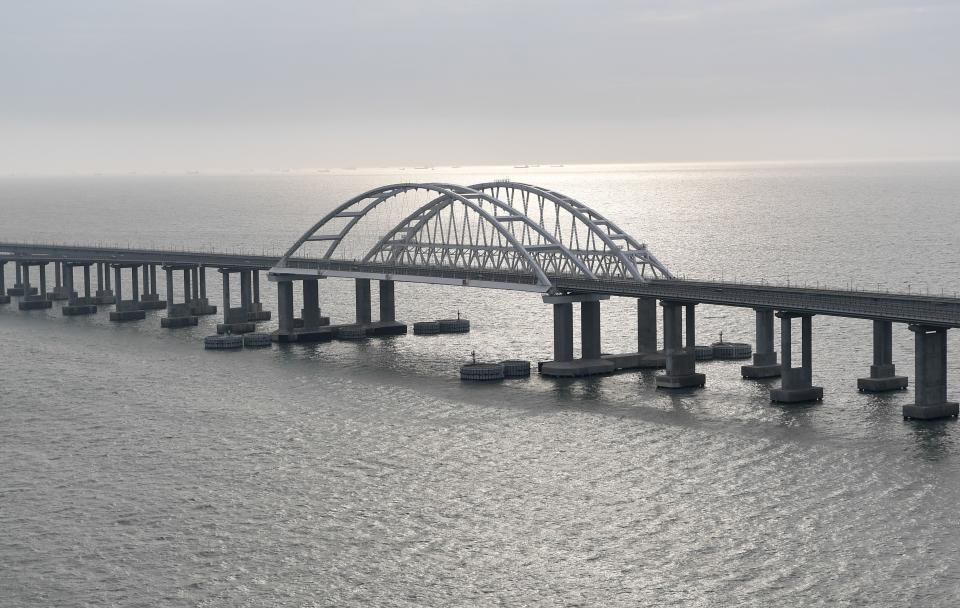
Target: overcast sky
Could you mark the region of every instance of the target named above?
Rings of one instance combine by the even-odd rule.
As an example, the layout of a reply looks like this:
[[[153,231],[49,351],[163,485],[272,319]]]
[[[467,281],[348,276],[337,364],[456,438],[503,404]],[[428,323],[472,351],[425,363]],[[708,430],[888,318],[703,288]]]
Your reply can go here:
[[[356,166],[860,158],[960,157],[960,3],[956,0],[748,0],[592,1],[524,0],[270,0],[31,0],[5,2],[0,20],[0,172],[147,171],[266,169]]]

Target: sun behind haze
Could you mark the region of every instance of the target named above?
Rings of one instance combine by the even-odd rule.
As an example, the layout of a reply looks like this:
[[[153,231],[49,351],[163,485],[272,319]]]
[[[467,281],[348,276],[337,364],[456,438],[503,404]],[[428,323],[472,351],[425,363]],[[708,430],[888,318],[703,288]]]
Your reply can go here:
[[[892,0],[809,2],[788,0],[564,1],[307,1],[169,0],[162,2],[118,0],[8,2],[0,26],[0,173],[147,172],[416,165],[960,157],[960,42],[959,3],[933,0]]]

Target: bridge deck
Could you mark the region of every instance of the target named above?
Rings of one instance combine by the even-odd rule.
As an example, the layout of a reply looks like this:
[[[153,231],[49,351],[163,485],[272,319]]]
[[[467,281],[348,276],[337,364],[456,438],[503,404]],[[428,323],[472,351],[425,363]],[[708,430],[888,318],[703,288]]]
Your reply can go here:
[[[624,279],[596,279],[550,277],[556,288],[569,292],[594,292],[627,297],[644,297],[740,307],[769,308],[786,311],[960,328],[960,299],[916,294],[898,294],[813,288],[666,279],[643,282]],[[214,252],[6,243],[0,243],[0,259],[119,263],[196,264],[224,268],[249,268],[269,270],[278,262],[278,256],[238,254]],[[330,276],[391,279],[396,281],[466,285],[533,291],[543,291],[532,276],[526,274],[461,268],[390,266],[381,264],[292,258],[282,273],[294,278],[309,276]]]

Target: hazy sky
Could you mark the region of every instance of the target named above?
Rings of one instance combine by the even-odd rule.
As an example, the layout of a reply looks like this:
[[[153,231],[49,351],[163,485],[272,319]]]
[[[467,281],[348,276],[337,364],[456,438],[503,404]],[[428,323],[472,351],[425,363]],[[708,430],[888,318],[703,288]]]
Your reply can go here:
[[[749,0],[593,1],[353,0],[155,0],[11,0],[4,3],[0,33],[0,172],[267,169],[388,165],[922,157],[960,157],[960,3],[956,0]]]

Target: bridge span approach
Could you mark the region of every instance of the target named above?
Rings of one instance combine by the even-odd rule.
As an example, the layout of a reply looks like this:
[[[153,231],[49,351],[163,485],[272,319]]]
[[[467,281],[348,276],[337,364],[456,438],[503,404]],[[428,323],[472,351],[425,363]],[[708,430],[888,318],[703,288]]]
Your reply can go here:
[[[356,280],[356,323],[341,326],[355,335],[390,335],[407,332],[407,325],[395,319],[394,282],[429,283],[538,292],[553,311],[554,360],[541,363],[544,376],[581,376],[642,367],[666,367],[666,373],[656,376],[659,388],[702,387],[706,377],[696,371],[695,306],[702,304],[753,308],[756,312],[756,344],[752,364],[741,367],[743,378],[781,377],[781,386],[771,390],[771,400],[785,402],[820,400],[824,391],[812,383],[812,316],[827,315],[867,319],[873,322],[874,355],[869,377],[858,379],[860,391],[905,389],[908,378],[896,375],[892,359],[892,323],[907,323],[915,335],[916,403],[903,407],[904,417],[924,419],[958,415],[959,406],[947,400],[946,337],[948,328],[960,327],[960,299],[925,295],[686,280],[677,279],[647,247],[590,206],[546,188],[504,180],[464,186],[436,183],[403,183],[377,187],[342,203],[316,222],[280,257],[234,253],[0,242],[0,286],[6,261],[16,262],[16,283],[7,293],[21,297],[20,309],[50,308],[52,298],[69,300],[63,314],[93,314],[99,305],[117,303],[111,321],[143,319],[146,308],[167,308],[164,327],[195,326],[197,315],[216,313],[206,298],[205,269],[219,268],[223,279],[223,331],[248,331],[271,316],[259,303],[259,275],[264,269],[277,285],[278,328],[272,338],[279,342],[327,340],[337,334],[320,313],[318,280],[333,276]],[[600,304],[613,295],[637,300],[637,352],[607,355],[601,351]],[[581,354],[574,357],[573,305],[581,307]],[[792,365],[792,320],[800,319],[800,366]],[[155,266],[161,265],[167,273],[166,303],[158,299]],[[174,303],[173,273],[183,271],[184,303]],[[372,321],[371,280],[379,281],[379,321]],[[240,307],[231,304],[230,275],[240,274]],[[122,300],[121,284],[124,269],[131,271],[132,300]],[[47,294],[45,268],[52,262],[56,272],[55,289]],[[83,298],[73,289],[73,269],[83,268]],[[663,307],[662,348],[658,348],[657,301]],[[780,361],[774,346],[774,317],[780,317]],[[40,267],[40,291],[30,284],[30,267]],[[301,318],[294,314],[294,284],[300,288]],[[97,295],[91,291],[90,266],[97,269]],[[143,294],[138,293],[138,269],[143,273]],[[115,272],[115,294],[110,283],[110,268]]]

